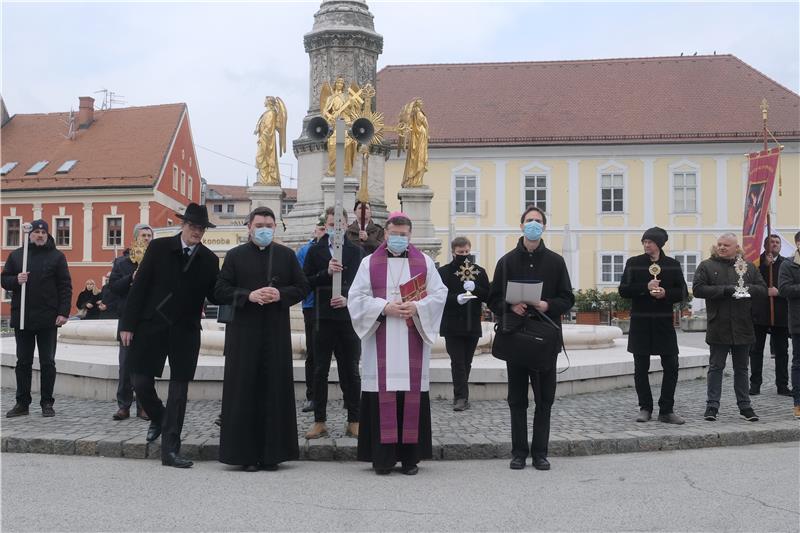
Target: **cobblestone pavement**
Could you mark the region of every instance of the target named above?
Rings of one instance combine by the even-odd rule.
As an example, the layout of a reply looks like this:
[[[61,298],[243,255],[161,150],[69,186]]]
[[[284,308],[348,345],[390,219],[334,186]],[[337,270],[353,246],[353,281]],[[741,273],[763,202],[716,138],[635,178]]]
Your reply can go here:
[[[550,453],[556,456],[645,451],[800,440],[800,423],[792,417],[792,398],[776,395],[772,366],[767,358],[762,394],[752,398],[753,406],[760,418],[758,422],[747,422],[740,418],[733,393],[732,372],[726,368],[719,419],[715,422],[703,421],[702,416],[705,406],[706,382],[702,379],[677,383],[675,412],[686,419],[686,425],[676,426],[653,421],[644,424],[633,421],[638,411],[635,389],[629,388],[557,398],[553,408]],[[56,396],[55,418],[42,418],[35,396],[29,416],[1,420],[3,452],[24,452],[135,457],[159,457],[158,441],[148,446],[144,439],[148,423],[135,418],[117,422],[110,419],[116,408],[115,403],[62,396]],[[443,459],[465,459],[509,457],[511,445],[509,413],[505,401],[474,401],[470,410],[461,413],[453,412],[450,400],[435,400],[431,401],[435,458]],[[345,412],[339,400],[328,403],[330,438],[308,441],[302,436],[313,422],[313,413],[301,413],[298,401],[298,434],[302,458],[315,460],[354,459],[356,440],[344,436]],[[219,429],[213,422],[220,411],[220,401],[189,401],[186,413],[182,452],[192,458],[213,460],[217,457]],[[3,412],[14,405],[14,390],[1,389]],[[653,389],[654,397],[659,396],[657,384]],[[528,418],[534,416],[532,401]]]

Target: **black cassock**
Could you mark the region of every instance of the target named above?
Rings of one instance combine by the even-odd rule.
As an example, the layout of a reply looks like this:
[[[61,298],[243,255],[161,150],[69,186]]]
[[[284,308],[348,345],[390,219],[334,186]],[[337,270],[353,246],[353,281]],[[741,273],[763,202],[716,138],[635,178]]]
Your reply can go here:
[[[233,319],[226,327],[225,350],[226,359],[224,376],[219,461],[234,465],[274,464],[299,458],[294,388],[289,308],[302,300],[309,291],[309,285],[292,250],[275,242],[262,250],[251,242],[232,249],[227,253],[215,289],[215,295],[220,303],[234,306]],[[278,289],[282,298],[276,303],[261,305],[250,302],[248,298],[250,291],[269,285]]]

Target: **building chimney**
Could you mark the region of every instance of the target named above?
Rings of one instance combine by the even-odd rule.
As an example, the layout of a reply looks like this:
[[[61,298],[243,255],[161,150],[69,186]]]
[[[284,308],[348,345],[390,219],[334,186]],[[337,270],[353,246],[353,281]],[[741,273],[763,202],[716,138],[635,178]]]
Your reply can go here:
[[[94,97],[83,96],[85,97],[79,97],[79,102],[78,125],[79,129],[84,129],[89,127],[94,120],[93,116],[94,110]]]

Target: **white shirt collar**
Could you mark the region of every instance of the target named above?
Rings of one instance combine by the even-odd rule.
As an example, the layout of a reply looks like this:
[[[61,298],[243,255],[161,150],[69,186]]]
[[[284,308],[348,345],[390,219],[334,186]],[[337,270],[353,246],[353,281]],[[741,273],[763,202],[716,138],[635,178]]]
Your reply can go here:
[[[182,250],[188,247],[190,250],[190,254],[194,252],[194,250],[197,245],[191,245],[191,246],[185,243],[182,238],[180,238],[181,244],[181,248]]]

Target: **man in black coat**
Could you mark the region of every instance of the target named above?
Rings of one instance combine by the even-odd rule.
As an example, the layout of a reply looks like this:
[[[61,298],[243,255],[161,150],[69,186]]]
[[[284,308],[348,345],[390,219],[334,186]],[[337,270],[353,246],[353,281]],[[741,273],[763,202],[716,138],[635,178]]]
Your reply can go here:
[[[487,304],[499,321],[511,312],[522,317],[530,312],[527,305],[523,303],[512,305],[506,302],[507,281],[515,280],[539,280],[543,282],[540,301],[534,306],[537,311],[545,314],[560,327],[560,316],[574,306],[574,296],[569,275],[563,257],[547,248],[541,238],[547,224],[546,214],[536,206],[528,206],[520,218],[523,234],[514,250],[510,251],[497,262]],[[524,468],[527,456],[532,453],[534,469],[549,470],[550,464],[547,459],[551,410],[555,396],[557,372],[555,360],[551,369],[543,370],[533,370],[525,366],[507,362],[508,386],[508,401],[511,417],[512,441],[512,452],[511,469],[519,470]],[[534,392],[535,406],[532,442],[528,445],[527,432],[528,383]]]
[[[361,379],[359,371],[359,362],[361,354],[361,342],[353,328],[347,305],[347,296],[364,254],[363,249],[342,237],[342,263],[333,258],[335,222],[334,207],[328,207],[325,212],[327,233],[320,238],[318,243],[309,249],[303,268],[314,295],[313,321],[314,325],[314,384],[313,389],[315,422],[306,434],[307,439],[321,438],[329,433],[326,425],[327,415],[328,378],[332,356],[335,348],[340,385],[347,413],[346,435],[357,438],[359,430],[359,406],[361,391]],[[341,295],[332,299],[333,274],[337,272],[341,273]],[[342,209],[342,228],[346,227],[347,213]]]
[[[372,253],[384,242],[384,229],[373,222],[371,214],[371,208],[369,203],[365,203],[357,200],[354,207],[355,215],[355,221],[347,227],[346,236],[349,241],[363,249],[366,256]],[[362,229],[362,217],[365,223]]]
[[[685,420],[674,413],[674,394],[678,378],[679,361],[677,339],[673,322],[673,305],[685,299],[687,288],[680,263],[664,254],[663,248],[668,239],[668,233],[657,226],[644,231],[642,242],[645,253],[628,259],[618,291],[621,296],[632,300],[631,322],[628,340],[628,351],[634,355],[634,378],[640,409],[636,422],[647,422],[652,418],[653,400],[648,376],[651,355],[660,355],[663,372],[658,420],[665,423],[684,424]]]
[[[470,255],[471,243],[466,237],[456,237],[451,243],[452,261],[438,269],[439,275],[449,290],[440,328],[440,335],[445,338],[445,345],[451,361],[451,370],[454,392],[454,411],[463,411],[469,408],[469,396],[468,381],[475,349],[482,334],[481,320],[482,302],[486,302],[489,291],[489,282],[486,270],[474,263],[474,257]],[[467,291],[471,292],[474,298],[467,298]]]
[[[15,332],[17,362],[15,371],[17,388],[15,406],[7,412],[6,417],[29,415],[29,406],[32,401],[31,393],[32,368],[35,345],[39,347],[41,403],[43,417],[55,416],[53,392],[56,377],[55,354],[58,328],[67,322],[71,306],[72,288],[67,261],[63,253],[57,250],[46,221],[40,219],[32,222],[28,254],[27,271],[23,271],[23,247],[16,249],[9,255],[2,272],[2,288],[12,292],[11,305],[11,324]],[[21,287],[27,283],[24,330],[20,328]]]
[[[215,288],[215,295],[219,303],[233,306],[233,318],[226,326],[225,370],[223,388],[219,459],[223,463],[241,466],[249,473],[260,469],[275,470],[280,462],[299,458],[293,374],[291,330],[289,312],[291,306],[301,301],[308,291],[308,284],[293,251],[289,248],[272,241],[276,224],[274,212],[266,207],[258,207],[248,216],[249,241],[230,250],[227,254]]]
[[[130,249],[126,249],[121,257],[115,258],[107,286],[116,299],[114,303],[120,319],[126,308],[128,295],[139,265],[131,260]],[[118,385],[116,395],[118,411],[111,417],[115,420],[123,420],[129,418],[134,395],[131,370],[128,363],[129,347],[120,343],[118,358]],[[136,224],[133,230],[133,242],[140,240],[146,245],[153,239],[153,231],[147,224]],[[149,420],[146,410],[137,401],[137,417]],[[118,340],[122,320],[118,320],[117,333]]]
[[[206,296],[214,303],[213,292],[219,270],[219,258],[200,242],[207,228],[215,226],[209,222],[207,208],[191,202],[183,215],[177,214],[183,221],[180,233],[174,236],[156,239],[150,243],[131,286],[120,326],[120,338],[123,346],[130,346],[129,358],[137,397],[151,418],[146,440],[151,443],[163,432],[161,448],[162,464],[181,468],[191,467],[193,463],[179,455],[181,434],[185,412],[189,382],[194,378],[200,346],[200,321]],[[155,391],[155,376],[161,377],[167,358],[170,365],[170,380],[166,409]]]
[[[770,344],[775,356],[775,383],[778,395],[791,396],[793,391],[789,388],[788,353],[788,300],[780,295],[777,288],[780,268],[785,258],[780,255],[782,243],[780,236],[773,234],[765,238],[764,245],[765,250],[760,256],[759,271],[767,286],[768,297],[754,301],[752,307],[755,340],[750,349],[750,396],[759,395],[763,378],[763,360],[767,334],[770,333]]]
[[[793,397],[793,413],[795,418],[800,419],[800,230],[794,235],[796,250],[792,257],[786,259],[780,267],[778,286],[780,295],[788,300],[788,327],[791,335],[793,352],[791,368],[791,374]]]

